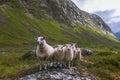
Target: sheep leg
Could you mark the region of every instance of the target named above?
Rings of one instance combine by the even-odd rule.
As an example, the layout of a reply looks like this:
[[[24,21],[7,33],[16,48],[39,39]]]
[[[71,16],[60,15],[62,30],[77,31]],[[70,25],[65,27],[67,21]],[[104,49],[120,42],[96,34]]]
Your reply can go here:
[[[51,60],[50,58],[47,62],[47,67],[50,67],[51,61]]]
[[[40,71],[42,70],[42,62],[40,58],[39,59]]]
[[[59,64],[59,65],[61,69],[63,65],[61,64],[63,64],[61,60],[60,59]]]
[[[68,67],[70,70],[70,60],[68,63]]]
[[[78,60],[78,65],[80,65],[80,60]]]
[[[78,63],[77,59],[75,59],[74,61],[74,65],[75,67]]]
[[[66,63],[63,61],[61,61],[62,67],[66,67]]]
[[[49,65],[47,66],[53,66],[54,61],[53,58],[54,57],[50,58]]]
[[[75,65],[75,61],[74,59],[71,63],[72,67],[73,66]]]
[[[78,59],[78,65],[80,65],[80,60],[82,59]]]
[[[66,61],[67,68],[70,68],[70,61],[68,61],[67,63]]]
[[[47,70],[48,66],[48,58],[45,59],[44,69]]]

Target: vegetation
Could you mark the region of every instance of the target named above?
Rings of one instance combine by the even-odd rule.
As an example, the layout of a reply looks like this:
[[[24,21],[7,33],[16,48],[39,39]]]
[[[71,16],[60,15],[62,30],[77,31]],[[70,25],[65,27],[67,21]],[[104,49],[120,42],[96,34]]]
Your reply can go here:
[[[120,70],[119,72],[120,66],[120,52],[116,53],[108,51],[102,51],[104,52],[100,52],[93,54],[95,55],[90,56],[86,56],[85,59],[87,59],[88,62],[87,63],[83,63],[83,65],[85,65],[88,69],[89,71],[93,73],[97,76],[102,80],[119,80],[120,78]]]

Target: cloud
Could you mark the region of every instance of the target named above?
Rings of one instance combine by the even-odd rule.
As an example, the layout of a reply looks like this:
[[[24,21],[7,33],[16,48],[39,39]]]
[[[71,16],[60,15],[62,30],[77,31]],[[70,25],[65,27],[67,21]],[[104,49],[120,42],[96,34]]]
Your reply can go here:
[[[103,11],[97,11],[92,13],[95,14],[96,14],[100,16],[104,21],[109,22],[111,20],[113,13],[114,15],[115,10],[107,10]]]
[[[109,26],[112,30],[113,32],[117,32],[120,31],[120,16],[119,15],[117,16],[112,15],[114,14],[116,10],[104,10],[106,11],[102,11],[92,12],[95,14],[99,15]]]
[[[116,22],[120,22],[120,16],[114,16],[116,17],[112,17],[110,22],[108,23]]]
[[[84,6],[84,5],[87,0],[72,0],[77,6],[81,5],[79,6]]]
[[[114,9],[116,10],[116,13],[113,15],[117,15],[120,14],[120,8],[119,10],[120,4],[120,0],[72,0],[79,8],[90,13],[93,12],[98,11],[102,11]],[[109,2],[109,3],[108,4],[108,2]],[[81,6],[81,4],[82,4],[82,5]]]
[[[120,31],[120,26],[119,28],[120,22],[120,8],[119,10],[120,6],[120,0],[72,0],[80,9],[90,13],[94,13],[100,16],[111,28],[113,32]]]

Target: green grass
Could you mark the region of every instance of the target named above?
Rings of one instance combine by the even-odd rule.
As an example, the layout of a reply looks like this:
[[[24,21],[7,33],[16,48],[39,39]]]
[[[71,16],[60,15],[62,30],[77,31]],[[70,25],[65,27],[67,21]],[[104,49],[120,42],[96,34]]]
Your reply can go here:
[[[24,68],[25,70],[30,68],[34,66],[34,64],[35,66],[37,62],[37,58],[34,57],[26,59],[22,59],[22,56],[28,51],[19,51],[15,52],[8,52],[8,54],[2,55],[0,55],[0,79],[3,78],[12,78],[20,76],[25,73],[20,74]]]
[[[115,52],[108,50],[110,51],[103,50],[101,51],[95,52],[95,54],[91,56],[85,56],[85,60],[86,58],[88,62],[87,63],[83,63],[83,65],[85,65],[88,69],[90,72],[95,73],[93,74],[97,76],[102,80],[119,80],[120,78],[120,53],[118,50],[116,54]]]

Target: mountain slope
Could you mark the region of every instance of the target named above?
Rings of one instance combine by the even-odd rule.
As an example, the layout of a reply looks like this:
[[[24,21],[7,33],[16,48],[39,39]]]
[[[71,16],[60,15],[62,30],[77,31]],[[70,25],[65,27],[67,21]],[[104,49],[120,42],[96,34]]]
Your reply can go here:
[[[63,43],[76,42],[82,46],[85,47],[90,46],[88,47],[93,47],[97,45],[99,46],[104,45],[111,45],[116,46],[117,40],[114,36],[111,30],[104,22],[101,18],[95,15],[92,15],[86,12],[80,10],[72,1],[68,0],[38,0],[20,0],[14,1],[16,0],[12,0],[9,2],[4,2],[4,3],[0,5],[0,24],[1,27],[0,32],[0,47],[2,48],[11,46],[14,47],[18,46],[17,47],[21,48],[21,46],[24,47],[30,46],[31,48],[31,45],[35,45],[35,41],[34,37],[37,36],[41,35],[43,34],[47,36],[47,39],[49,43],[54,45],[59,43]]]

